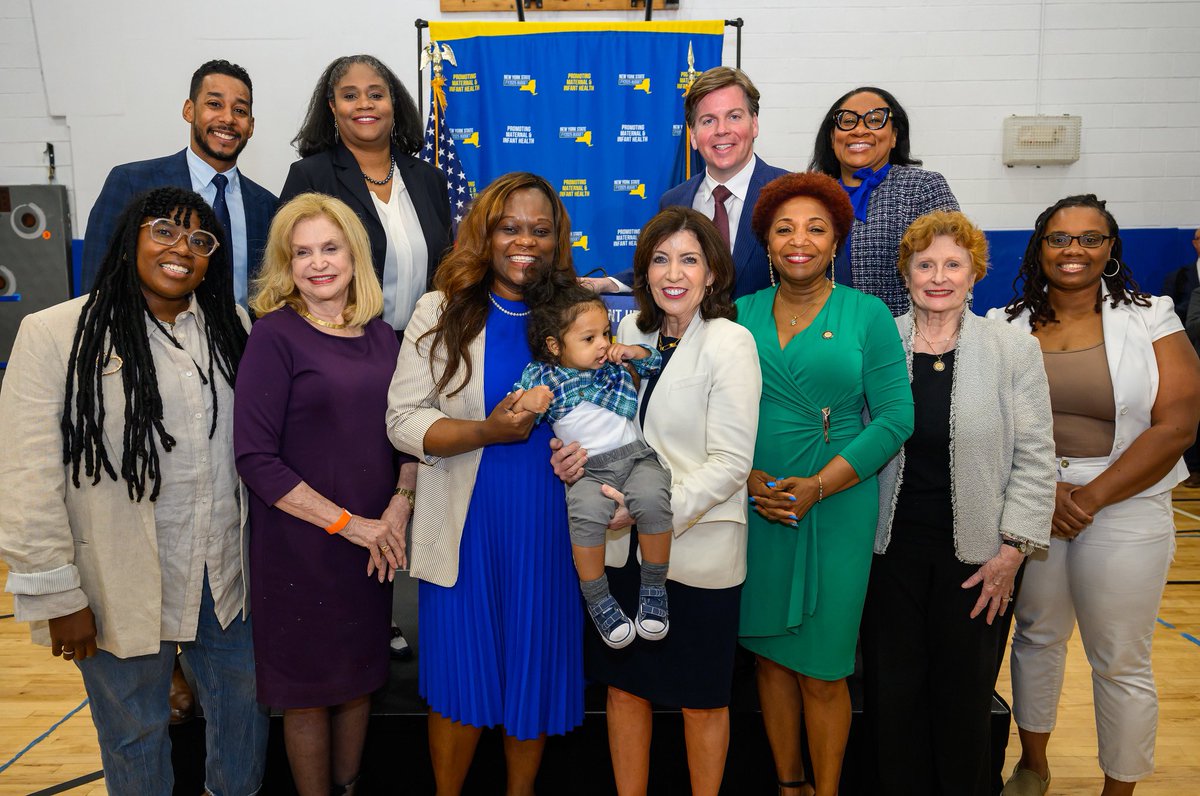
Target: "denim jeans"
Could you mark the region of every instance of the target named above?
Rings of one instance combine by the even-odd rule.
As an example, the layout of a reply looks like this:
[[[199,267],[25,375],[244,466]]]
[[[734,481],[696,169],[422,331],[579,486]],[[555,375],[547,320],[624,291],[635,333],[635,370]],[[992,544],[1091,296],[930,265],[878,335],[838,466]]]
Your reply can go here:
[[[206,574],[195,640],[178,644],[185,665],[193,675],[206,722],[206,791],[214,796],[248,796],[258,791],[263,775],[268,724],[268,712],[257,704],[250,623],[238,615],[224,631],[215,616],[214,605]],[[176,648],[175,642],[162,642],[159,653],[122,659],[104,651],[76,663],[82,674],[100,744],[106,787],[113,796],[171,796],[174,782],[168,733],[169,715],[168,697]]]

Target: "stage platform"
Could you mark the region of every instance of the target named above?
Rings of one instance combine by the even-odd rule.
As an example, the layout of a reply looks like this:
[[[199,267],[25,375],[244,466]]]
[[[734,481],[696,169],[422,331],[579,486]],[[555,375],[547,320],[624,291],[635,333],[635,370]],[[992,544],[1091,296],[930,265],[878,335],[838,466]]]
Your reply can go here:
[[[388,685],[374,695],[358,796],[377,794],[434,794],[426,728],[426,705],[417,692],[417,658],[407,662],[392,662]],[[584,725],[567,736],[549,738],[536,792],[547,795],[607,796],[616,793],[608,750],[604,688],[593,684],[586,689]],[[739,649],[731,708],[731,740],[722,795],[776,794],[773,764],[759,709],[751,655]],[[680,712],[668,709],[655,711],[649,794],[656,796],[690,794]],[[850,682],[853,716],[851,736],[843,768],[841,796],[867,796],[870,773],[860,683],[853,677]],[[203,718],[172,728],[178,794],[193,796],[203,790]],[[485,731],[463,792],[469,796],[501,796],[504,791],[504,768],[501,737],[497,730]],[[271,721],[267,773],[261,796],[289,796],[294,793],[283,742],[281,716],[273,715]],[[416,655],[420,655],[420,629],[416,626],[415,583],[398,583],[398,615],[415,618],[403,626]],[[1008,736],[1008,708],[1003,702],[993,699],[993,729],[1005,743]]]

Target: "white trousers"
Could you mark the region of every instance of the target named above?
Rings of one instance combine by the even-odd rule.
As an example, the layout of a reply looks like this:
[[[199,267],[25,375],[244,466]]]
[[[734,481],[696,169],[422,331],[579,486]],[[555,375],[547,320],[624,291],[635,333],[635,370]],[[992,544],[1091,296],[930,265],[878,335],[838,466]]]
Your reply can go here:
[[[1174,527],[1169,491],[1155,496],[1135,497],[1098,511],[1092,524],[1072,541],[1052,539],[1049,550],[1032,557],[1027,565],[1015,613],[1016,627],[1011,649],[1014,718],[1021,729],[1045,734],[1054,730],[1064,674],[1067,644],[1077,620],[1087,659],[1091,666],[1100,767],[1107,776],[1120,781],[1136,781],[1152,773],[1158,706],[1151,665],[1151,645],[1158,609],[1174,549]],[[1060,480],[1078,483],[1084,480],[1077,471],[1060,471]]]

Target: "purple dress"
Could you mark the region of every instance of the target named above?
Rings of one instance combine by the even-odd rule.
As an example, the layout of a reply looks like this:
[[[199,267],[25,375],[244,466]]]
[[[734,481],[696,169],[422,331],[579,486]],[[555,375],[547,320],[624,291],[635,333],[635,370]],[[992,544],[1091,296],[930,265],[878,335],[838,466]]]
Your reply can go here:
[[[302,481],[351,513],[377,519],[387,507],[397,481],[397,456],[386,435],[385,417],[388,390],[399,348],[393,329],[378,318],[367,324],[361,337],[347,338],[324,334],[287,307],[267,314],[255,324],[239,367],[235,396],[234,431],[237,469],[250,491],[250,584],[258,702],[280,709],[336,705],[378,689],[387,678],[392,585],[366,576],[369,554],[367,549],[275,508],[273,504]]]

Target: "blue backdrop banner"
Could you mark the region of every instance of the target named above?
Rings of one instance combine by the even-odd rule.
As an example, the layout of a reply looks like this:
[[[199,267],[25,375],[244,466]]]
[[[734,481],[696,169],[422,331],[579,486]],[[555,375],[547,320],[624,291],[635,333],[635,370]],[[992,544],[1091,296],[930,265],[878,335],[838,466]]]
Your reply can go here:
[[[445,116],[461,167],[478,191],[503,173],[520,170],[541,174],[558,190],[571,218],[574,260],[579,274],[619,272],[629,267],[640,226],[657,211],[658,197],[683,179],[685,137],[682,96],[688,83],[689,51],[695,74],[720,64],[724,27],[723,20],[674,22],[596,23],[429,22],[430,41],[451,47],[455,64],[443,61],[447,105]]]

